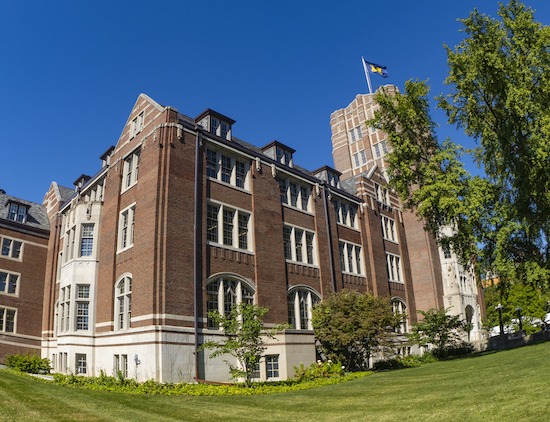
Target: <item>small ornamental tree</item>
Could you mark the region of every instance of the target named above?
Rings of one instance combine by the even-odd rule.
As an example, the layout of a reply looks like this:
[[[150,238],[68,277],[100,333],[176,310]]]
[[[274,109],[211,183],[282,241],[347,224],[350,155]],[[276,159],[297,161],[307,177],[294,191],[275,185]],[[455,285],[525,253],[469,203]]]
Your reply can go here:
[[[450,348],[458,346],[462,340],[462,335],[465,331],[464,323],[460,319],[458,315],[451,316],[446,314],[446,309],[442,308],[438,310],[433,308],[426,311],[417,311],[423,316],[423,320],[417,322],[412,325],[412,331],[409,335],[409,339],[414,343],[424,347],[433,344],[436,353],[442,351],[446,348]]]
[[[287,327],[282,325],[268,331],[263,330],[262,318],[268,313],[268,308],[251,304],[241,303],[232,307],[228,315],[221,314],[217,311],[212,311],[207,315],[225,331],[225,339],[221,341],[210,341],[203,344],[200,348],[213,350],[209,358],[213,358],[224,355],[230,355],[236,359],[237,365],[225,359],[233,379],[244,379],[245,386],[251,386],[253,382],[252,374],[266,348],[265,343],[266,338],[275,338],[273,334]]]
[[[375,351],[390,344],[390,339],[403,319],[403,315],[394,315],[389,298],[377,297],[367,293],[363,294],[348,290],[343,290],[325,298],[313,308],[312,322],[316,337],[320,344],[322,350],[329,359],[340,362],[351,370],[358,370],[367,369],[370,356]]]

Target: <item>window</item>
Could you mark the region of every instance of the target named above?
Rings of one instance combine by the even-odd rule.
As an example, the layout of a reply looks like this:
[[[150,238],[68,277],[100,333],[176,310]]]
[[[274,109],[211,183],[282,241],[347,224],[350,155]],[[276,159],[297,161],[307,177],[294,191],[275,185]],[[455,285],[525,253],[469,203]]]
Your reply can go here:
[[[2,238],[1,251],[1,256],[17,259],[22,259],[21,252],[22,245],[23,243],[14,239],[6,238]]]
[[[131,302],[132,282],[132,278],[129,276],[124,276],[117,284],[115,288],[115,326],[117,330],[122,330],[130,328],[131,324]]]
[[[77,285],[76,288],[76,330],[89,330],[89,307],[90,287],[89,285]]]
[[[303,184],[291,179],[276,178],[279,184],[280,195],[282,203],[305,211],[309,211],[310,186]]]
[[[221,155],[221,180],[226,183],[230,183],[231,179],[232,167],[231,158],[224,155]]]
[[[93,247],[93,240],[94,224],[83,224],[81,230],[81,239],[80,252],[80,256],[91,256]]]
[[[398,315],[402,317],[401,324],[396,328],[395,332],[403,334],[406,333],[408,329],[407,326],[407,313],[406,306],[401,300],[397,299],[392,299],[392,308],[394,315]]]
[[[215,178],[217,177],[218,169],[217,170],[218,163],[217,154],[214,150],[207,149],[206,151],[207,169],[207,176],[210,177]]]
[[[337,223],[339,223],[353,228],[357,228],[357,223],[356,219],[357,213],[357,205],[339,200],[334,200],[333,205],[335,209]]]
[[[349,131],[350,137],[350,142],[353,143],[362,138],[362,131],[361,126],[357,126]]]
[[[113,368],[114,376],[118,376],[118,374],[122,375],[123,379],[128,377],[128,359],[126,354],[115,354],[114,357]]]
[[[0,307],[0,332],[13,333],[15,332],[15,322],[16,310],[7,308]]]
[[[217,134],[217,130],[220,124],[220,121],[217,119],[213,117],[211,117],[210,133]]]
[[[24,223],[27,219],[28,207],[25,205],[12,202],[10,203],[9,204],[8,215],[8,219],[14,221]]]
[[[387,266],[388,276],[390,281],[399,282],[403,282],[401,267],[400,258],[399,256],[388,253],[386,253]]]
[[[248,181],[249,163],[244,160],[235,157],[227,153],[221,153],[207,147],[206,152],[206,173],[208,177],[244,189],[248,189]]]
[[[123,190],[127,189],[137,183],[138,177],[138,172],[140,156],[140,147],[124,159],[123,170]]]
[[[251,250],[250,233],[250,214],[244,211],[238,210],[219,204],[207,204],[207,240],[211,242],[244,250]]]
[[[218,215],[220,207],[216,205],[208,204],[207,207],[207,240],[213,242],[218,243]]]
[[[271,378],[278,378],[279,376],[279,355],[266,355],[265,359],[266,365],[266,375],[268,379]]]
[[[388,153],[388,148],[386,140],[383,140],[373,145],[374,151],[374,157],[376,158],[380,158],[384,156]]]
[[[119,227],[119,250],[123,250],[132,247],[134,242],[134,233],[135,211],[135,204],[120,212]]]
[[[131,123],[130,137],[134,137],[137,134],[143,129],[144,123],[144,112],[141,112],[138,116],[133,119]]]
[[[395,220],[392,219],[382,215],[381,220],[383,236],[386,239],[397,243],[398,242],[397,237],[397,233],[396,229]]]
[[[353,243],[343,241],[339,241],[340,264],[342,272],[350,273],[358,275],[364,275],[364,272],[362,264],[361,246]]]
[[[359,152],[361,159],[362,164],[366,164],[367,160],[367,159],[366,155],[365,150],[363,150],[359,151]]]
[[[2,293],[6,294],[15,295],[17,294],[18,281],[20,276],[19,274],[8,272],[0,269],[0,294]]]
[[[86,374],[87,372],[87,368],[86,355],[84,354],[75,354],[76,372],[78,374]]]
[[[354,163],[354,167],[359,167],[360,165],[359,154],[358,152],[353,154]]]
[[[314,233],[300,228],[289,226],[284,226],[283,230],[284,252],[286,260],[312,265],[316,265],[316,251],[314,239]]]
[[[231,311],[232,307],[239,303],[253,304],[254,291],[245,283],[240,280],[236,279],[219,278],[211,282],[207,286],[207,312],[215,311],[227,316]],[[218,329],[218,325],[208,315],[208,327]]]
[[[71,286],[68,286],[61,288],[60,293],[58,309],[58,321],[59,325],[58,332],[64,332],[69,331],[70,326],[70,314],[71,292]]]
[[[390,204],[389,190],[386,188],[376,183],[375,184],[375,189],[376,199],[383,204],[387,205],[391,205]]]
[[[313,328],[311,321],[312,317],[312,309],[314,305],[320,301],[319,296],[308,289],[302,288],[304,289],[296,289],[290,292],[288,296],[288,321],[292,329],[312,330]]]
[[[220,131],[220,137],[227,139],[227,135],[229,131],[229,126],[227,123],[223,122],[221,122]]]
[[[442,247],[445,259],[450,259],[452,257],[450,247],[447,245]]]
[[[238,245],[239,249],[243,249],[248,250],[248,236],[249,218],[250,218],[249,214],[243,213],[238,213]]]

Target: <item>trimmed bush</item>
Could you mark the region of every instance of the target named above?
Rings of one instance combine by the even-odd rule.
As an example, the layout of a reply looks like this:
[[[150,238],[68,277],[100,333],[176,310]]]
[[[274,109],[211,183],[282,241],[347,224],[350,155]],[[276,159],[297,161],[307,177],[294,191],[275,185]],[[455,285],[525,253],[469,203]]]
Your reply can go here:
[[[38,355],[34,354],[15,354],[11,355],[6,355],[6,365],[10,368],[23,372],[34,374],[49,374],[51,366],[50,360],[46,358],[42,358]]]
[[[475,349],[471,343],[463,342],[459,344],[438,349],[434,349],[432,352],[435,357],[439,359],[445,359],[457,356],[462,356],[474,353]]]
[[[344,367],[338,362],[335,363],[330,360],[326,361],[327,362],[318,361],[306,367],[302,364],[298,367],[294,367],[295,373],[293,380],[298,382],[316,380],[314,379],[322,378],[339,377],[344,375]]]

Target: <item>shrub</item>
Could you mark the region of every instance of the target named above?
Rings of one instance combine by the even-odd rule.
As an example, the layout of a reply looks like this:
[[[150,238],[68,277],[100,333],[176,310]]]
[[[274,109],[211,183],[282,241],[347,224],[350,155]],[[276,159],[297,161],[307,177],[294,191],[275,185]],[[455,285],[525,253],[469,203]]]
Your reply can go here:
[[[344,375],[344,370],[342,365],[338,362],[335,363],[330,360],[324,362],[318,361],[306,367],[302,364],[298,367],[294,367],[295,373],[293,380],[299,382],[315,380],[315,379],[322,378],[339,377]]]
[[[23,372],[34,374],[44,374],[50,372],[51,365],[50,360],[46,358],[42,358],[38,355],[34,354],[15,354],[11,355],[6,355],[6,365],[10,368]]]
[[[439,359],[444,359],[457,356],[461,356],[473,353],[475,350],[474,346],[471,343],[463,342],[462,343],[433,350],[432,352],[435,357]]]
[[[373,369],[378,371],[387,370],[392,370],[396,369],[416,367],[420,366],[424,364],[435,362],[438,360],[432,353],[426,353],[422,355],[410,355],[403,357],[399,357],[376,362],[373,364]]]

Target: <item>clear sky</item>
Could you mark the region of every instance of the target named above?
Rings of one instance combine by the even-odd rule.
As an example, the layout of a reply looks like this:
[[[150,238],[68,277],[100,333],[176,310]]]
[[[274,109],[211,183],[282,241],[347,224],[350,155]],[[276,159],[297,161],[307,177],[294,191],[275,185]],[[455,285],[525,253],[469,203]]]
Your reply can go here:
[[[68,187],[81,173],[93,175],[100,167],[99,155],[116,143],[137,96],[143,91],[161,104],[173,106],[186,115],[194,117],[209,107],[236,120],[233,135],[260,147],[275,139],[296,149],[295,163],[311,170],[326,164],[332,165],[329,117],[334,110],[347,106],[356,94],[368,92],[360,57],[388,67],[389,78],[371,77],[374,87],[388,82],[402,89],[407,78],[429,79],[433,96],[445,90],[442,83],[447,73],[446,57],[443,45],[455,46],[462,37],[457,19],[466,17],[474,7],[492,16],[496,16],[498,2],[494,0],[457,0],[331,1],[271,0],[209,1],[9,0],[0,4],[0,163],[0,187],[14,196],[40,203],[52,180]],[[550,1],[533,0],[524,2],[536,10],[535,18],[544,24],[550,24]],[[439,138],[451,134],[456,142],[467,143],[467,138],[444,128]],[[442,126],[446,124],[443,114],[435,112],[433,116]]]

